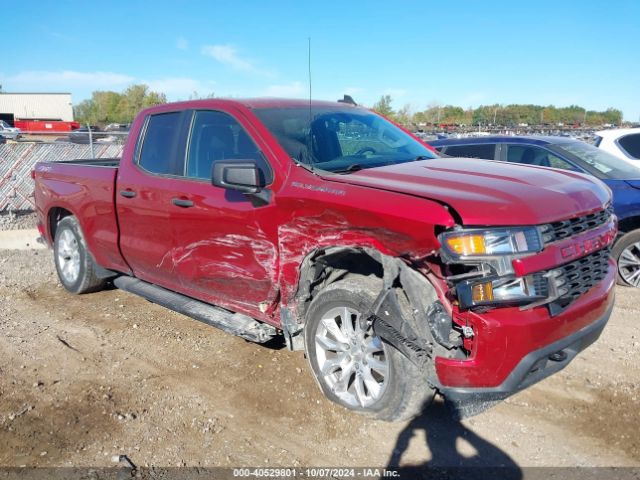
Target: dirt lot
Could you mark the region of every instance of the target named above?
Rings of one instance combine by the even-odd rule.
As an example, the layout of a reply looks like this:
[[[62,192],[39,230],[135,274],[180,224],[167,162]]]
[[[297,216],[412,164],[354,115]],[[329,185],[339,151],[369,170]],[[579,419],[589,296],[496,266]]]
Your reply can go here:
[[[76,297],[68,294],[57,284],[49,250],[33,251],[0,251],[0,466],[110,466],[112,455],[127,454],[136,465],[173,466],[384,466],[390,461],[406,465],[491,465],[550,466],[640,466],[640,366],[640,291],[618,287],[616,310],[601,340],[578,357],[566,370],[478,416],[458,422],[450,418],[439,402],[422,417],[404,425],[375,422],[350,413],[324,400],[311,376],[302,353],[251,344],[117,290]]]

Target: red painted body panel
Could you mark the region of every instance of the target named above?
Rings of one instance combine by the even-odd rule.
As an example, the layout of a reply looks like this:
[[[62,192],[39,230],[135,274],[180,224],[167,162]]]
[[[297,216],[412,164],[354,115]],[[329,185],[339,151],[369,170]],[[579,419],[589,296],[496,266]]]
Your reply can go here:
[[[334,176],[335,181],[369,186],[373,188],[390,190],[444,202],[454,208],[461,216],[465,225],[473,226],[520,225],[535,225],[586,214],[602,208],[610,199],[608,188],[591,177],[581,174],[542,167],[528,167],[523,171],[520,165],[503,162],[478,162],[474,159],[448,158],[440,160],[428,160],[359,171],[352,174]]]
[[[606,278],[579,299],[568,309],[552,318],[547,309],[542,307],[527,311],[520,311],[517,307],[495,309],[480,315],[472,312],[457,313],[463,323],[467,322],[474,327],[474,348],[470,358],[463,361],[436,357],[436,370],[441,384],[450,387],[495,387],[500,385],[523,357],[533,351],[565,337],[595,322],[604,314],[614,301],[615,262],[611,259],[609,272]]]
[[[612,301],[613,267],[606,280],[589,291],[558,316],[551,318],[546,307],[521,312],[518,308],[498,308],[485,313],[460,313],[447,299],[447,288],[437,264],[427,265],[425,257],[436,255],[440,246],[435,232],[461,222],[466,225],[538,225],[586,214],[602,208],[611,199],[607,187],[583,175],[542,168],[461,159],[431,160],[365,170],[347,175],[331,174],[316,175],[296,165],[251,110],[256,107],[298,107],[309,102],[272,99],[238,101],[213,99],[164,105],[145,110],[134,120],[119,169],[69,164],[41,163],[36,167],[36,206],[51,242],[46,219],[51,207],[65,207],[77,216],[97,262],[107,268],[127,272],[130,266],[138,277],[279,326],[281,307],[289,307],[296,313],[295,297],[302,261],[318,249],[336,246],[370,247],[390,256],[401,257],[421,271],[434,284],[447,311],[453,311],[456,322],[473,326],[475,332],[469,360],[455,360],[437,357],[436,366],[440,382],[446,386],[497,386],[525,354],[567,335],[596,320]],[[269,204],[255,207],[247,197],[196,180],[147,174],[132,163],[136,142],[147,114],[186,109],[214,109],[229,113],[241,123],[264,154],[274,172]],[[559,243],[547,252],[513,262],[519,275],[559,265],[558,253],[565,244]],[[194,208],[181,209],[170,202],[175,197],[193,200]],[[123,198],[118,192],[129,189],[137,193],[135,198]]]
[[[36,175],[35,202],[39,219],[46,233],[45,238],[51,246],[54,239],[47,219],[51,208],[57,207],[66,209],[77,217],[89,247],[97,263],[105,268],[128,272],[128,267],[120,255],[118,247],[118,232],[114,204],[114,186],[117,169],[113,167],[99,167],[79,165],[68,165],[57,163],[38,163],[35,169]]]

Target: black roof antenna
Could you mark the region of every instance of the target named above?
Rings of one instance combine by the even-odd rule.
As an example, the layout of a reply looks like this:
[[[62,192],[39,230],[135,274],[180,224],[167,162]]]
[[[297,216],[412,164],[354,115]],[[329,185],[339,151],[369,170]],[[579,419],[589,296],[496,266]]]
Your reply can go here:
[[[311,123],[312,117],[312,87],[311,64],[311,37],[308,37],[308,72],[309,94],[309,120]]]
[[[357,104],[351,96],[344,94],[342,99],[337,100],[337,102],[342,103],[350,104],[354,106],[357,106]]]

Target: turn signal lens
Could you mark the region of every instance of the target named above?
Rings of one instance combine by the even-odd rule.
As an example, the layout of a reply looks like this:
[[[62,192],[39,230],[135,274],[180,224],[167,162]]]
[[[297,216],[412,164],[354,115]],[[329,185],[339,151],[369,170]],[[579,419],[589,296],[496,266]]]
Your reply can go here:
[[[476,254],[480,254],[482,255],[486,253],[485,241],[483,235],[463,235],[465,236],[451,237],[446,239],[447,244],[450,249],[457,254],[463,256],[468,256]]]
[[[489,302],[493,301],[493,287],[491,282],[484,283],[478,284],[473,285],[472,290],[472,299],[474,303]]]

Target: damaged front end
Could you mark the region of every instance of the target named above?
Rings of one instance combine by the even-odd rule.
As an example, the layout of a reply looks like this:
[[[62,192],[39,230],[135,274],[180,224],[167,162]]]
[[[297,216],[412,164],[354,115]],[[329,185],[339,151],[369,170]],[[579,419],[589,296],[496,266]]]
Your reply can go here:
[[[516,277],[512,264],[513,260],[542,251],[543,245],[542,232],[536,227],[525,227],[521,228],[477,229],[466,229],[460,228],[441,233],[438,237],[442,245],[442,258],[446,265],[447,282],[453,286],[460,311],[504,305],[516,305],[527,308],[550,302],[554,299],[550,294],[548,276],[537,274],[520,277]],[[560,281],[552,284],[557,287],[557,295],[565,294]]]

